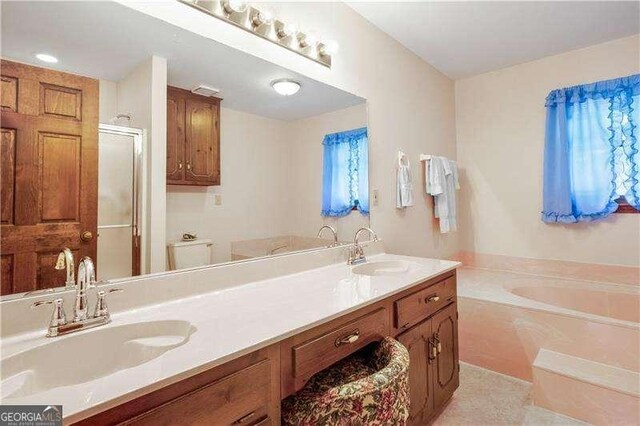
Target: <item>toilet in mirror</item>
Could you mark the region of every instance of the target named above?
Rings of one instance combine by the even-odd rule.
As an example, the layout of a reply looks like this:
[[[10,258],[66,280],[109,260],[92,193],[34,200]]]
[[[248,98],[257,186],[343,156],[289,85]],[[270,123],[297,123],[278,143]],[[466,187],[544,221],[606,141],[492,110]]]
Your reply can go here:
[[[57,291],[74,286],[78,265],[88,257],[93,261],[96,281],[107,280],[284,255],[304,250],[320,250],[352,241],[357,230],[370,225],[367,112],[365,99],[135,11],[115,2],[44,2],[40,4],[13,2],[3,4],[1,52],[1,118],[2,122],[1,195],[1,291],[3,299]]]

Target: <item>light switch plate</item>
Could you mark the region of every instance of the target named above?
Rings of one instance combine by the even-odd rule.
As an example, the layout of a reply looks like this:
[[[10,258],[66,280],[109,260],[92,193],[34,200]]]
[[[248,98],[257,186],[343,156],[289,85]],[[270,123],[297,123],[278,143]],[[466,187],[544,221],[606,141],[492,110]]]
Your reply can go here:
[[[222,198],[221,194],[215,194],[214,197],[214,204],[217,205],[221,205],[222,203]]]
[[[378,189],[373,189],[372,192],[372,203],[375,207],[376,206],[379,204],[379,193]]]

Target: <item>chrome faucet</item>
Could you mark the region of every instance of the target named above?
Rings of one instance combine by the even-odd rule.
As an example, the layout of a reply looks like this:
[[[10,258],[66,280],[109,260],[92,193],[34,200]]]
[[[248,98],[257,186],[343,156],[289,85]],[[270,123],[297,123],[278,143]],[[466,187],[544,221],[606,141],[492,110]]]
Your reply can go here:
[[[358,240],[360,233],[364,231],[368,231],[372,238],[372,242],[378,241],[377,235],[371,228],[365,227],[361,227],[355,234],[353,244],[350,248],[348,253],[348,257],[347,264],[350,265],[366,262],[366,258],[364,255],[363,247],[359,245]]]
[[[72,252],[69,248],[65,247],[59,254],[55,266],[55,270],[61,270],[66,268],[66,278],[65,287],[68,289],[75,287],[74,262],[74,257]]]
[[[71,322],[68,323],[64,308],[64,301],[61,297],[51,300],[43,300],[37,301],[30,306],[33,308],[47,304],[54,304],[54,311],[48,328],[47,337],[53,337],[102,325],[107,324],[111,321],[106,302],[106,294],[116,292],[122,292],[123,289],[113,288],[106,291],[102,290],[97,292],[97,299],[95,309],[92,316],[88,315],[88,300],[87,293],[88,289],[94,287],[96,279],[94,264],[90,257],[84,257],[80,262],[78,268],[78,276],[77,283],[72,283],[76,291],[73,318]],[[69,262],[64,250],[61,255]]]
[[[328,225],[323,225],[319,230],[317,234],[316,238],[320,238],[323,231],[323,230],[327,229],[330,230],[333,235],[334,243],[328,246],[329,247],[334,247],[338,246],[338,236],[336,230],[332,227]]]
[[[86,256],[80,262],[78,268],[78,278],[76,288],[76,293],[74,309],[74,322],[82,321],[87,319],[88,306],[87,293],[87,289],[93,286],[96,280],[95,277],[95,270],[93,262],[90,257]]]

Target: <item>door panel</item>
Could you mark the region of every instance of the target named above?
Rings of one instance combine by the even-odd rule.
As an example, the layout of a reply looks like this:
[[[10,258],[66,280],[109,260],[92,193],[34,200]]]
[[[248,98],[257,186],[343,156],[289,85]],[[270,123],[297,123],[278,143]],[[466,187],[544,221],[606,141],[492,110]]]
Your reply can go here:
[[[17,78],[1,76],[0,106],[2,110],[13,111],[17,111]]]
[[[409,424],[417,425],[422,423],[422,419],[428,419],[431,415],[433,411],[434,403],[432,388],[431,360],[429,358],[429,339],[431,336],[431,320],[426,320],[400,335],[397,339],[401,343],[408,349],[410,358],[409,373],[410,401],[410,411]]]
[[[42,205],[41,222],[58,221],[79,221],[80,169],[80,154],[81,138],[77,136],[71,136],[49,133],[41,133],[39,137],[42,190],[41,189]]]
[[[2,183],[0,193],[1,224],[13,224],[14,200],[15,157],[15,147],[16,129],[2,129],[0,143],[1,159],[0,168],[0,178]]]
[[[219,155],[218,151],[219,119],[219,105],[208,102],[187,98],[185,102],[186,128],[186,179],[190,181],[214,183],[219,180]]]
[[[41,96],[40,109],[41,107],[41,115],[49,115],[61,118],[66,118],[82,120],[82,91],[67,87],[62,87],[49,84],[41,84],[40,92]]]
[[[184,142],[185,135],[184,130],[185,110],[185,102],[184,98],[179,96],[179,94],[169,88],[167,98],[167,155],[166,174],[168,182],[175,181],[182,181],[184,178],[184,168],[185,164],[184,153]]]
[[[56,254],[65,247],[72,249],[77,256],[90,256],[95,259],[96,249],[95,239],[85,242],[80,239],[81,232],[88,231],[96,236],[97,206],[97,142],[98,120],[98,81],[92,79],[2,60],[2,183],[2,226],[1,233],[2,273],[2,294],[34,290],[65,285],[65,275],[54,269]]]
[[[457,339],[457,306],[455,303],[436,314],[432,319],[432,327],[433,335],[440,343],[440,350],[434,364],[434,389],[435,405],[439,406],[449,399],[458,386],[459,382],[458,346]]]

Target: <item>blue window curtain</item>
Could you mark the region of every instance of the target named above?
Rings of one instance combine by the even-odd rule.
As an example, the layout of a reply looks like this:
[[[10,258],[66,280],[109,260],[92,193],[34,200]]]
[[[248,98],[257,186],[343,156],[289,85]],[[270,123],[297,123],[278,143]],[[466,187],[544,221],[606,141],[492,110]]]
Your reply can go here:
[[[640,120],[640,74],[552,91],[546,99],[546,127],[544,161],[542,220],[546,222],[574,223],[605,218],[618,208],[617,199],[623,196],[635,209],[640,209],[640,158],[638,151],[637,127]]]
[[[322,216],[346,216],[355,208],[364,215],[369,215],[368,170],[368,140],[366,127],[352,130],[325,135],[323,142],[323,177]]]

